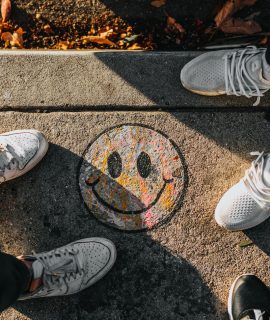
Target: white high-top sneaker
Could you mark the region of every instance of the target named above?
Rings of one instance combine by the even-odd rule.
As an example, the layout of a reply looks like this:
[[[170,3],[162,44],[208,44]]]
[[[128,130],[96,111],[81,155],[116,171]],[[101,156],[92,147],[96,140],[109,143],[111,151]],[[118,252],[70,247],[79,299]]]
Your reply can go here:
[[[208,96],[229,95],[244,96],[248,98],[257,97],[254,106],[259,104],[260,100],[264,93],[270,89],[270,77],[269,66],[266,61],[265,57],[266,49],[259,49],[255,47],[248,47],[244,49],[228,50],[222,50],[205,53],[195,58],[185,65],[181,72],[181,81],[183,86],[194,93]]]
[[[76,241],[60,248],[55,249],[51,251],[32,255],[33,256],[21,256],[17,258],[27,262],[33,262],[31,268],[32,278],[32,282],[36,282],[40,279],[41,284],[35,291],[26,293],[18,299],[23,300],[35,298],[40,298],[56,296],[69,295],[73,294],[85,289],[104,277],[114,264],[116,260],[116,249],[113,243],[109,240],[102,238],[88,238]]]
[[[223,227],[230,230],[242,230],[251,228],[265,221],[270,215],[270,154],[269,154],[255,152],[251,154],[258,156],[256,160],[252,162],[251,167],[246,172],[244,177],[235,185],[228,190],[223,196],[216,207],[215,214],[216,223]]]
[[[24,174],[30,170],[43,158],[46,153],[48,149],[48,143],[46,139],[42,133],[38,131],[34,130],[17,130],[15,131],[8,132],[0,135],[0,183],[16,178]]]

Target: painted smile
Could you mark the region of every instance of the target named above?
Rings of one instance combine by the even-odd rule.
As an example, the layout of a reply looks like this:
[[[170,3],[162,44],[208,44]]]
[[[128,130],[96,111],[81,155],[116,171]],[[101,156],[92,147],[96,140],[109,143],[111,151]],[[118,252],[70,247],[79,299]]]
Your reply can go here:
[[[174,179],[167,179],[163,178],[164,182],[164,183],[161,189],[158,193],[157,196],[153,202],[151,203],[145,208],[138,210],[129,211],[123,210],[116,208],[105,201],[98,193],[95,188],[95,186],[99,183],[100,179],[99,177],[95,182],[91,183],[88,183],[86,182],[88,185],[92,187],[92,190],[95,196],[101,204],[114,211],[123,214],[140,214],[147,211],[156,204],[159,200],[165,189],[167,184],[172,183]]]

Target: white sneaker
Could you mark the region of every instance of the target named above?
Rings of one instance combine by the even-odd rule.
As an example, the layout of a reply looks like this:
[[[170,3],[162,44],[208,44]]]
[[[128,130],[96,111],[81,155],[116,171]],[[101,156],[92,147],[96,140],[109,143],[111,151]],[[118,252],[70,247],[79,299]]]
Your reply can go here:
[[[42,278],[42,285],[35,291],[22,295],[18,300],[68,295],[76,293],[92,285],[106,275],[108,271],[112,268],[116,260],[116,249],[113,243],[109,240],[102,238],[89,238],[76,241],[60,248],[51,251],[29,256],[24,256],[18,257],[20,260],[33,261],[32,267],[33,275],[32,282],[38,279]]]
[[[266,220],[270,215],[270,154],[266,154],[256,152],[251,155],[258,155],[258,158],[252,162],[251,167],[246,171],[245,175],[241,180],[241,181],[228,190],[223,196],[217,206],[215,213],[216,222],[223,227],[230,230],[242,230],[252,228]]]
[[[182,70],[180,76],[182,84],[186,89],[195,93],[208,96],[229,95],[244,96],[248,98],[257,97],[254,106],[259,104],[261,98],[270,88],[270,79],[269,66],[266,61],[265,57],[266,49],[259,49],[255,47],[248,47],[244,49],[228,50],[222,50],[204,53],[187,63]]]
[[[24,174],[30,170],[43,158],[46,153],[48,149],[48,143],[46,139],[43,134],[38,131],[34,130],[15,130],[17,131],[8,132],[0,135],[0,183],[16,178]]]

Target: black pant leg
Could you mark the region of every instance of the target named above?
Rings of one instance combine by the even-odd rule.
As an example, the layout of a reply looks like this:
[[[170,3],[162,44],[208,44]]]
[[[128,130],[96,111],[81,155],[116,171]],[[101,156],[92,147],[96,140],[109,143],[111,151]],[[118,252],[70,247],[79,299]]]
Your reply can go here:
[[[266,60],[269,65],[270,65],[270,42],[269,42],[265,57],[266,57]]]
[[[30,279],[30,273],[28,269],[21,261],[17,259],[13,256],[4,253],[0,253],[0,312],[7,308],[16,301],[21,294],[25,291],[29,283]]]

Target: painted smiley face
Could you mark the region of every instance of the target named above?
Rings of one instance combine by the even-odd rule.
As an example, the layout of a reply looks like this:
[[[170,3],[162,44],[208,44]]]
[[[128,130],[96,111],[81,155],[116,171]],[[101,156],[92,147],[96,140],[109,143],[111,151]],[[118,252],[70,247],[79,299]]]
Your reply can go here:
[[[100,220],[119,229],[130,230],[149,229],[168,218],[178,205],[183,196],[187,177],[183,161],[183,157],[174,143],[164,135],[151,128],[139,125],[122,125],[110,129],[103,133],[89,145],[83,156],[83,162],[80,168],[79,179],[80,188],[84,201],[92,213]]]

